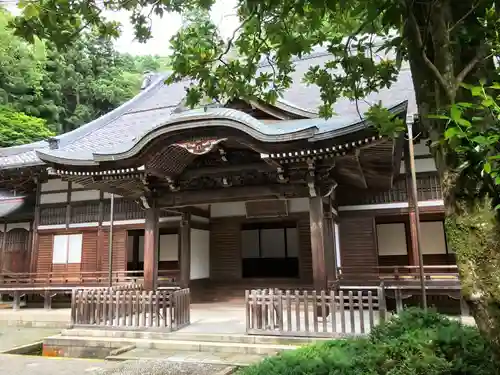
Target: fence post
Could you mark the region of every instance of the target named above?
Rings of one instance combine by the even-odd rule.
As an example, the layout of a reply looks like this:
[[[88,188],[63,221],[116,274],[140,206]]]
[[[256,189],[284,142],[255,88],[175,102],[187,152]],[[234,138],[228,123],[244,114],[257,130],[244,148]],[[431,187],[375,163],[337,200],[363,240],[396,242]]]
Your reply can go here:
[[[77,297],[76,288],[74,288],[72,289],[71,308],[71,327],[73,327],[76,323],[76,318],[77,310],[76,312],[77,306],[76,299]]]
[[[385,322],[387,313],[386,301],[384,283],[383,285],[383,281],[378,288],[377,294],[378,294],[379,314],[379,323],[381,323]]]

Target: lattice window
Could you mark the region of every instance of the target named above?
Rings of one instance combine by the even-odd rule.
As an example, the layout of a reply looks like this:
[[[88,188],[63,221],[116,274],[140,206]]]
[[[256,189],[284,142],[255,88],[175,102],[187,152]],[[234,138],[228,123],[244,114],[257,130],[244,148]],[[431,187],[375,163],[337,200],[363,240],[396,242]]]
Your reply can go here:
[[[20,228],[9,230],[6,235],[5,248],[5,252],[26,252],[28,249],[29,232],[26,229]]]

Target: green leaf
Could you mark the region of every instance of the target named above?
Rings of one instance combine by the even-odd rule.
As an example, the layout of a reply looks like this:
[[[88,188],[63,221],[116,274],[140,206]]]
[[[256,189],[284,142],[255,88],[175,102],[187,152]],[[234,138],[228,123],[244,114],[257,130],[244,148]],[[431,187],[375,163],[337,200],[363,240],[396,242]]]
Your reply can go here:
[[[444,138],[448,140],[448,139],[455,138],[455,137],[462,138],[463,136],[463,132],[460,128],[456,127],[449,127],[445,132],[444,134]]]
[[[428,115],[428,118],[431,119],[436,119],[449,120],[452,119],[448,116],[444,115]]]
[[[25,18],[29,20],[30,19],[38,16],[39,12],[39,10],[37,6],[33,3],[30,2],[24,7],[23,14]]]
[[[483,145],[488,143],[487,140],[487,138],[483,136],[477,136],[473,138],[472,141]]]
[[[483,169],[487,174],[491,173],[492,169],[492,167],[490,163],[488,162],[486,162],[483,167]]]
[[[471,88],[471,94],[476,97],[478,96],[482,96],[483,94],[483,88],[478,86],[475,86]]]
[[[39,37],[35,35],[33,41],[34,51],[34,55],[37,59],[38,60],[42,61],[46,59],[46,51],[45,44]]]
[[[462,113],[462,111],[460,107],[456,105],[452,105],[450,109],[450,116],[453,121],[458,122],[458,121],[461,117]]]
[[[488,87],[488,88],[498,90],[500,90],[500,83],[495,83],[489,86]]]
[[[460,118],[456,120],[457,124],[458,124],[465,127],[470,127],[472,126],[471,122],[463,118]]]

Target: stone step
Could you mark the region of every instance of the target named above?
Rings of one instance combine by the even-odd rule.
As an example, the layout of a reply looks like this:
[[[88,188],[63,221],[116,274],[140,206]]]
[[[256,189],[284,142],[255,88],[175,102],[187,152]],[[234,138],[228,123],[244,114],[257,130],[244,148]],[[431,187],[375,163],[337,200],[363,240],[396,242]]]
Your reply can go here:
[[[113,338],[130,339],[168,340],[194,341],[205,342],[235,343],[250,344],[264,344],[287,345],[292,345],[296,346],[309,344],[313,342],[329,340],[325,338],[289,337],[265,336],[258,335],[230,334],[194,333],[172,332],[157,332],[135,331],[124,331],[108,329],[68,329],[61,332],[61,336],[74,337],[85,337],[102,338],[109,337]]]
[[[180,352],[181,351],[218,353],[263,354],[274,354],[281,351],[297,349],[295,345],[264,344],[252,343],[198,341],[174,340],[162,340],[146,338],[99,337],[88,336],[68,336],[59,335],[50,337],[44,339],[44,352],[61,353],[66,356],[77,356],[80,351],[86,355],[96,355],[97,357],[108,356],[111,350],[133,345],[137,348],[163,350]]]
[[[268,357],[268,354],[251,354],[229,353],[214,353],[194,351],[171,351],[152,349],[135,348],[129,351],[116,355],[111,355],[106,357],[106,360],[115,361],[140,360],[157,360],[159,359],[171,362],[198,363],[218,365],[239,366],[237,367],[247,366],[259,362]]]

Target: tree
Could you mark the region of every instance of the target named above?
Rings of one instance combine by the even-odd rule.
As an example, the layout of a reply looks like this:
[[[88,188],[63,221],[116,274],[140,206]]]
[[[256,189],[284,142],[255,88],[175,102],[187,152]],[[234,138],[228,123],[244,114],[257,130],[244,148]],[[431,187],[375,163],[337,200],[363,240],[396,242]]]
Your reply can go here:
[[[46,139],[56,134],[46,125],[44,120],[24,114],[6,106],[0,105],[0,147],[5,147],[16,146],[25,144]]]
[[[59,46],[49,40],[43,43],[37,38],[32,39],[33,43],[29,43],[24,39],[15,35],[15,29],[9,26],[15,19],[5,10],[0,7],[0,38],[2,42],[0,46],[0,104],[5,104],[27,115],[44,119],[50,127],[61,133],[72,130],[112,110],[139,92],[145,71],[156,71],[167,70],[168,60],[158,56],[135,56],[118,53],[114,48],[112,39],[106,35],[102,36],[97,30],[87,29],[74,35],[71,44]],[[17,21],[29,25],[28,19],[17,19]]]
[[[439,118],[457,103],[478,101],[462,84],[475,84],[482,79],[490,83],[498,78],[494,60],[498,55],[500,19],[500,2],[496,0],[332,0],[327,2],[314,0],[253,1],[242,0],[237,3],[241,25],[229,41],[222,39],[212,22],[206,19],[182,29],[171,41],[173,49],[172,66],[174,73],[168,81],[178,81],[188,76],[199,82],[188,90],[187,103],[194,106],[205,96],[222,100],[238,97],[249,98],[258,97],[272,103],[290,84],[290,73],[293,69],[292,58],[308,53],[320,45],[331,53],[331,60],[323,66],[312,66],[305,75],[306,82],[318,84],[323,101],[319,111],[324,118],[332,115],[332,106],[340,96],[358,99],[394,82],[402,65],[408,63],[411,69],[421,124],[433,143],[431,149],[441,178],[448,217],[447,228],[457,253],[464,295],[481,331],[495,346],[500,357],[500,221],[492,203],[498,193],[498,186],[489,174],[471,167],[472,177],[465,174],[462,166],[465,155],[452,147],[452,143],[444,141],[448,123]],[[111,34],[117,30],[98,16],[99,5],[89,0],[40,0],[25,7],[25,13],[33,14],[32,29],[18,29],[31,39],[35,34],[61,43],[70,32],[69,24],[51,21],[50,14],[56,8],[60,18],[72,20],[75,14],[80,14],[82,23],[90,23]],[[150,37],[148,17],[140,12],[145,7],[158,14],[210,8],[214,0],[144,0],[140,2],[111,0],[106,2],[107,7],[131,10],[139,40]],[[391,118],[378,107],[368,114],[376,117],[383,129],[390,129]],[[272,73],[257,73],[258,65],[263,57],[273,64]],[[225,54],[236,47],[239,58],[226,61]],[[64,11],[71,7],[71,17]],[[484,121],[484,127],[492,126],[490,122]],[[476,160],[469,160],[473,167]]]

